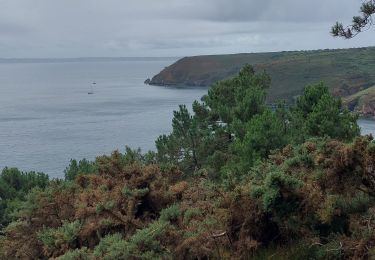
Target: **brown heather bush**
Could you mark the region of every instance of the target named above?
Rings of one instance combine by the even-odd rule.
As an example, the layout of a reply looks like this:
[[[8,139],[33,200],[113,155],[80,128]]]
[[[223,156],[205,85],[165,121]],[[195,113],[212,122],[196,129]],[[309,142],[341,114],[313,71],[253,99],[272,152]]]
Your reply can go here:
[[[157,165],[145,165],[140,162],[126,162],[118,152],[97,159],[98,174],[79,175],[74,182],[54,181],[46,191],[33,190],[24,206],[18,213],[19,220],[8,226],[0,244],[3,259],[168,259],[266,259],[270,257],[274,259],[371,259],[375,256],[375,205],[374,201],[375,187],[375,149],[371,137],[359,137],[349,144],[333,140],[314,139],[295,147],[289,146],[271,155],[270,159],[258,165],[232,188],[212,182],[201,176],[186,178],[176,169],[161,170]]]
[[[145,166],[136,163],[127,166],[122,160],[121,153],[115,152],[110,156],[104,156],[97,159],[99,175],[79,175],[74,183],[67,183],[59,181],[52,184],[46,192],[37,191],[33,192],[25,206],[19,213],[20,221],[12,224],[6,230],[7,237],[1,241],[1,247],[5,257],[9,259],[15,258],[30,259],[56,257],[64,253],[57,250],[50,252],[37,237],[39,232],[46,228],[59,228],[65,223],[80,221],[81,225],[80,232],[75,242],[61,247],[66,250],[84,247],[92,248],[99,243],[101,238],[110,233],[121,232],[125,238],[131,236],[138,229],[142,229],[150,222],[158,218],[161,210],[177,200],[177,196],[175,191],[170,190],[180,174],[176,169],[169,172],[161,172],[159,168],[153,165]]]

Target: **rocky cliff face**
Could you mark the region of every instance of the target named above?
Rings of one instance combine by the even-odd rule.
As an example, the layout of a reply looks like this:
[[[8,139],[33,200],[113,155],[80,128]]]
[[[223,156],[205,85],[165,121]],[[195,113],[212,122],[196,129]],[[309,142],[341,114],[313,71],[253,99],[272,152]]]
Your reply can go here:
[[[271,75],[272,83],[268,98],[271,103],[281,99],[287,100],[291,100],[300,94],[306,85],[324,81],[331,89],[334,94],[338,96],[345,97],[349,96],[367,88],[375,84],[375,47],[368,48],[311,51],[266,53],[248,54],[220,55],[206,56],[186,57],[167,67],[157,75],[152,78],[148,83],[152,85],[165,85],[210,86],[215,82],[235,75],[245,64],[250,64],[254,66],[257,71],[266,71]]]

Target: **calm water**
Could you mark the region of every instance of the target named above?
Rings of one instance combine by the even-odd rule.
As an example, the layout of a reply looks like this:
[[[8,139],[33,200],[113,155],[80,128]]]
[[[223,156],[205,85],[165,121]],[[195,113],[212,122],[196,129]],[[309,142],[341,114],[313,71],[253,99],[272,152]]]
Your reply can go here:
[[[18,167],[23,170],[43,171],[53,177],[63,177],[63,171],[71,158],[81,159],[83,158],[94,159],[96,155],[107,154],[116,149],[123,151],[126,145],[144,150],[154,149],[154,140],[161,134],[170,132],[173,110],[177,109],[179,104],[190,104],[205,93],[208,89],[176,88],[157,87],[144,85],[143,81],[174,61],[169,59],[154,61],[75,62],[49,63],[20,63],[12,64],[0,63],[0,167]],[[88,95],[93,81],[97,83],[94,89],[95,95]]]
[[[173,112],[180,104],[190,105],[195,99],[199,99],[208,90],[204,88],[168,88],[143,85],[143,81],[174,61],[170,59],[150,61],[77,62],[45,63],[0,63],[0,167],[18,167],[23,170],[43,171],[53,177],[63,177],[63,171],[71,158],[81,159],[83,158],[94,159],[96,155],[107,154],[116,149],[124,152],[125,145],[145,150],[154,149],[154,140],[161,134],[170,132]],[[367,120],[359,120],[364,134],[375,133],[375,122]],[[94,89],[95,95],[88,95],[93,81],[98,82]]]
[[[375,121],[373,120],[364,119],[360,119],[358,122],[361,128],[361,134],[365,135],[370,134],[372,134],[375,138]]]

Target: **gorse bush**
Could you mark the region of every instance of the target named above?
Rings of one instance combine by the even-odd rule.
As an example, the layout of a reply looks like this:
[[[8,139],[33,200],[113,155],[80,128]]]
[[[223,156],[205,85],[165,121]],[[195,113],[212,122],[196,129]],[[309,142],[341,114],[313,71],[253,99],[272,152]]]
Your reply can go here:
[[[177,220],[180,215],[180,210],[178,205],[173,205],[169,207],[164,209],[160,212],[160,220],[165,222]]]
[[[75,221],[70,223],[65,223],[60,227],[56,229],[52,228],[46,228],[38,232],[37,235],[38,239],[43,242],[44,251],[47,255],[51,255],[58,254],[64,252],[68,248],[74,249],[76,246],[75,242],[78,237],[81,227],[80,221]]]
[[[198,216],[199,217],[203,215],[203,211],[201,209],[197,208],[189,208],[184,212],[184,216],[183,220],[185,223],[186,224],[190,222],[193,218]]]
[[[117,233],[116,234],[110,235],[107,236],[102,239],[101,239],[100,243],[96,246],[93,253],[96,257],[108,260],[120,259],[124,259],[129,258],[128,245],[128,243],[124,240],[123,239],[121,234]]]
[[[71,250],[66,253],[63,255],[57,258],[59,260],[88,260],[92,259],[91,255],[86,247],[84,247],[80,249]]]
[[[127,240],[124,240],[121,234],[118,233],[104,237],[100,242],[94,249],[93,255],[98,258],[108,260],[115,260],[138,259],[158,259],[162,258],[165,253],[163,248],[159,241],[158,237],[160,237],[165,229],[166,223],[157,221],[152,223],[149,227],[142,229],[137,232]]]

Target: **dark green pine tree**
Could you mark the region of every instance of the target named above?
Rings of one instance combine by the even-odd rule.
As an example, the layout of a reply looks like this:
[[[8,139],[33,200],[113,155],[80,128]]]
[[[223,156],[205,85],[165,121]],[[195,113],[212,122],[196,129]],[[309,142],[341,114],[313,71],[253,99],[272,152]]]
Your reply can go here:
[[[363,3],[360,9],[361,15],[359,16],[354,16],[353,19],[352,24],[346,27],[345,28],[343,24],[339,22],[338,22],[333,26],[331,32],[333,36],[338,37],[342,37],[348,39],[352,38],[358,34],[359,33],[367,29],[373,24],[372,15],[375,14],[375,0],[368,0]]]

